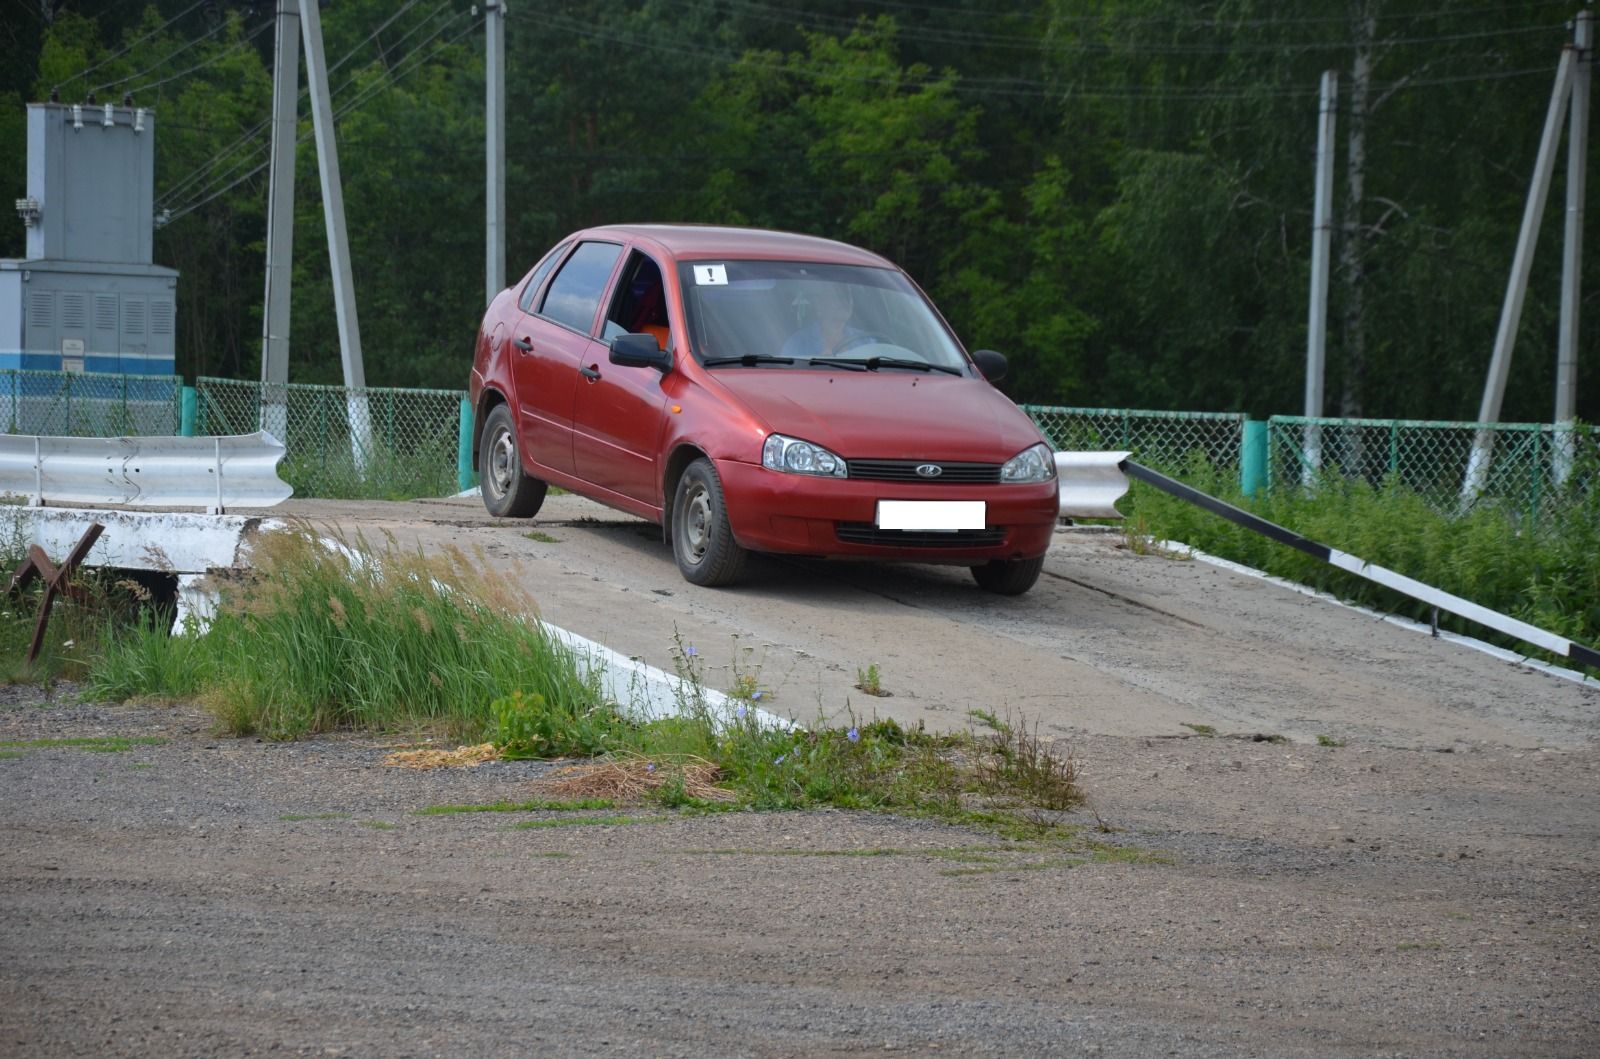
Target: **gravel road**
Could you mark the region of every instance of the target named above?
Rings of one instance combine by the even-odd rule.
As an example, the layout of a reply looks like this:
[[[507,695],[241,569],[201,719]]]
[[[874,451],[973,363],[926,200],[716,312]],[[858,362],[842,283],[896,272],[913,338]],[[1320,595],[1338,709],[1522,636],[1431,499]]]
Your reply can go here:
[[[0,1055],[380,1055],[1589,1055],[1600,1053],[1596,919],[1600,914],[1600,699],[1594,691],[1391,628],[1235,575],[1117,550],[1113,538],[1063,535],[1040,591],[1011,604],[975,593],[959,571],[755,562],[750,586],[720,595],[691,589],[639,526],[573,508],[536,524],[551,544],[448,503],[320,512],[368,534],[475,547],[527,580],[551,621],[664,662],[674,629],[728,666],[757,664],[775,703],[802,715],[843,702],[856,665],[877,660],[893,696],[870,703],[882,713],[954,727],[971,707],[1023,710],[1069,741],[1093,802],[1073,843],[1025,843],[927,821],[846,812],[688,816],[656,810],[418,815],[428,806],[529,799],[546,765],[518,762],[421,773],[382,766],[393,740],[343,736],[281,744],[219,737],[198,707],[98,706],[28,688],[0,689],[0,741],[119,736],[154,739],[112,754],[59,746],[0,747]]]

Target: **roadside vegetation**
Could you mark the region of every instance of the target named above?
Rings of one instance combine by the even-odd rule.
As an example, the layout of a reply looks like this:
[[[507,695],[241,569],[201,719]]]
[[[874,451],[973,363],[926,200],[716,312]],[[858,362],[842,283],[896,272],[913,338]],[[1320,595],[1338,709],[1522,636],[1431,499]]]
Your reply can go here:
[[[1188,484],[1303,535],[1586,645],[1600,646],[1600,489],[1561,505],[1547,505],[1536,523],[1513,508],[1483,501],[1465,513],[1444,514],[1411,488],[1393,479],[1376,485],[1332,475],[1311,489],[1277,488],[1249,499],[1242,495],[1235,475],[1195,464],[1182,475]],[[1140,548],[1150,539],[1172,540],[1380,609],[1429,622],[1432,609],[1263,537],[1141,483],[1134,483],[1128,503],[1128,530]],[[1441,611],[1439,625],[1526,653],[1539,651]]]
[[[605,701],[586,666],[527,617],[537,611],[532,601],[459,551],[423,555],[386,544],[330,542],[301,527],[260,541],[250,576],[221,585],[218,609],[206,628],[168,631],[156,620],[100,622],[81,678],[84,695],[93,699],[198,701],[207,705],[227,732],[290,739],[333,731],[400,733],[471,743],[500,758],[568,759],[527,804],[603,807],[644,804],[709,811],[832,807],[909,813],[980,825],[1014,836],[1049,834],[1057,813],[1083,803],[1072,757],[1035,730],[983,712],[980,731],[940,735],[874,717],[802,728],[759,710],[758,673],[741,673],[732,698],[711,697],[693,646],[675,646],[681,689],[677,716],[640,723],[623,704]]]

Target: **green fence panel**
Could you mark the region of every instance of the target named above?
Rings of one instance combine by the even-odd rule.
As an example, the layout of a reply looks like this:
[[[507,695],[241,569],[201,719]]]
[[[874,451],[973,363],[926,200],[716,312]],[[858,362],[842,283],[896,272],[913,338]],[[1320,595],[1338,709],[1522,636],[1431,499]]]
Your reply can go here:
[[[1200,460],[1219,470],[1235,471],[1240,465],[1246,415],[1239,413],[1181,412],[1023,405],[1021,409],[1033,419],[1057,451],[1089,451],[1128,450],[1140,462],[1163,471],[1180,472]]]
[[[1510,506],[1537,520],[1542,512],[1586,500],[1600,487],[1600,434],[1585,424],[1563,429],[1547,424],[1523,424],[1320,418],[1277,416],[1269,421],[1269,474],[1274,487],[1312,483],[1320,474],[1360,479],[1376,485],[1390,480],[1404,484],[1442,512],[1458,511],[1471,452],[1479,430],[1487,430],[1493,439],[1492,455],[1479,500]]]
[[[390,499],[447,495],[456,491],[461,390],[350,388],[306,384],[276,384],[202,377],[196,381],[199,434],[235,434],[267,429],[285,443],[287,453],[279,472],[301,497]]]
[[[39,371],[0,369],[0,431],[12,434],[91,437],[143,436],[173,436],[180,426],[182,377]]]

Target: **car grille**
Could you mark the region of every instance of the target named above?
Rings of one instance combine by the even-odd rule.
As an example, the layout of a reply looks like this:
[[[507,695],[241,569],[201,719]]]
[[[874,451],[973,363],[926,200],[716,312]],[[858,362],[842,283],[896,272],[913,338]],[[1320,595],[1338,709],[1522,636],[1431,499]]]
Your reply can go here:
[[[836,534],[839,540],[846,543],[918,548],[938,548],[987,547],[1002,544],[1006,535],[1005,526],[952,531],[899,530],[880,529],[874,523],[836,523]]]
[[[941,484],[957,485],[998,483],[1000,479],[1000,464],[949,462],[926,460],[859,459],[846,461],[849,477],[863,480],[919,482],[932,485]],[[918,474],[916,468],[930,463],[942,469],[938,476],[926,477]]]

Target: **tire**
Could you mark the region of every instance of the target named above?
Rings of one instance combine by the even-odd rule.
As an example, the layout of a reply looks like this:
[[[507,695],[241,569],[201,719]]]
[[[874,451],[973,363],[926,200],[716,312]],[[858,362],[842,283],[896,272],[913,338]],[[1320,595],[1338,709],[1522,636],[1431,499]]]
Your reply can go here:
[[[972,575],[979,586],[987,591],[1003,595],[1020,595],[1027,592],[1038,580],[1044,563],[1044,555],[1032,559],[1014,560],[995,560],[971,568]]]
[[[735,582],[741,574],[747,553],[734,539],[729,526],[725,501],[720,481],[710,461],[704,457],[697,459],[686,468],[676,487],[672,511],[671,536],[675,559],[681,574],[690,583],[706,587],[726,586]]]
[[[480,490],[487,511],[493,516],[526,518],[535,515],[541,507],[547,491],[547,483],[527,474],[524,468],[509,406],[501,403],[489,414],[480,445]]]

